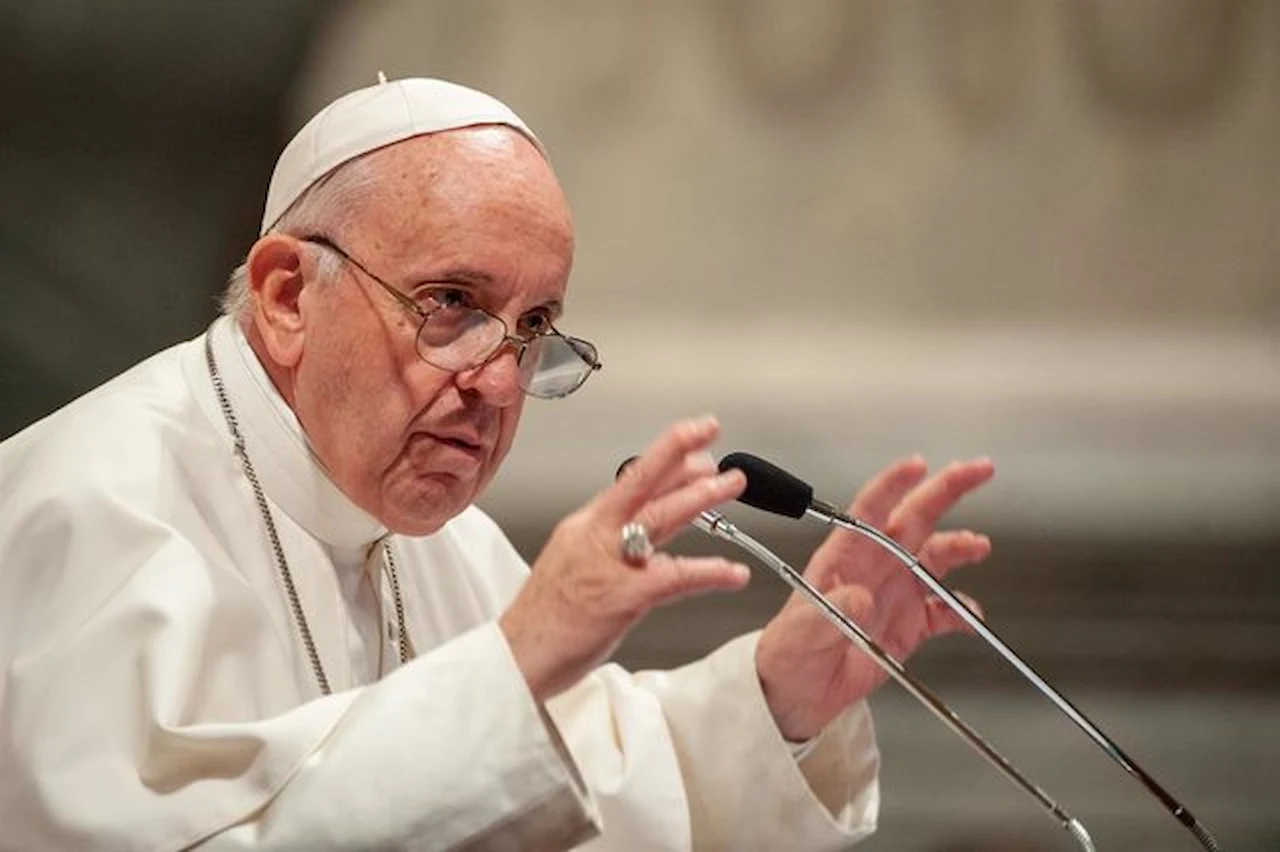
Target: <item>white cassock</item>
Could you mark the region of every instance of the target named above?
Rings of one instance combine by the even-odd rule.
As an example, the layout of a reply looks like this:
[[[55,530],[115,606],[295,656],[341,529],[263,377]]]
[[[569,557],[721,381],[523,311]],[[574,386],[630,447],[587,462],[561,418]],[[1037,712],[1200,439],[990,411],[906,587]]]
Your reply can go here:
[[[164,351],[0,445],[0,849],[272,849],[556,849],[584,843],[588,849],[842,849],[873,830],[878,804],[878,756],[866,705],[847,710],[799,762],[772,722],[754,672],[755,635],[734,640],[705,659],[674,671],[633,674],[607,664],[541,708],[534,702],[495,621],[527,576],[528,568],[492,521],[473,507],[427,538],[390,537],[416,659],[397,664],[394,608],[379,544],[387,531],[340,493],[313,459],[299,426],[237,328],[223,318],[210,331],[220,372],[262,485],[333,695],[321,696],[283,587],[265,526],[216,399],[200,338]]]

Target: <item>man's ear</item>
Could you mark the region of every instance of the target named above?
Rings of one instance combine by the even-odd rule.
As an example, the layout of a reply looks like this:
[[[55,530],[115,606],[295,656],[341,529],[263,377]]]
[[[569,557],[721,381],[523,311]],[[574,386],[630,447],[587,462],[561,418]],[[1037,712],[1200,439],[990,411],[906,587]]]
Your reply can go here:
[[[295,366],[301,357],[305,330],[300,301],[305,280],[301,240],[282,234],[266,234],[253,245],[246,260],[249,287],[254,295],[254,323],[271,359],[278,365],[288,368]]]

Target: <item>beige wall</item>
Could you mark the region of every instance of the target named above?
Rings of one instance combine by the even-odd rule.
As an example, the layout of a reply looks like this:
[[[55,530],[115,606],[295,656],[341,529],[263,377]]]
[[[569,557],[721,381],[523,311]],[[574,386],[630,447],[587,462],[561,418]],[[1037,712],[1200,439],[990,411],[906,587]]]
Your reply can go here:
[[[1273,3],[1096,2],[537,2],[471,2],[352,4],[322,34],[296,97],[296,122],[337,92],[373,81],[375,72],[446,76],[488,89],[512,103],[546,140],[575,208],[581,241],[568,325],[601,344],[606,369],[579,400],[530,407],[522,444],[488,501],[501,513],[524,512],[542,495],[551,513],[595,490],[620,458],[677,415],[713,409],[726,420],[727,442],[774,456],[814,479],[836,500],[891,455],[921,450],[937,461],[958,454],[992,454],[1002,483],[973,508],[983,521],[1088,534],[1140,530],[1174,535],[1187,522],[1214,534],[1273,535],[1280,515],[1280,131],[1280,7]]]
[[[992,454],[1000,473],[962,518],[998,532],[992,564],[955,580],[987,602],[993,625],[1215,829],[1227,849],[1274,850],[1280,738],[1273,729],[1277,609],[1273,582],[1280,518],[1280,3],[1188,0],[1042,0],[622,2],[471,1],[350,5],[320,41],[298,94],[295,122],[332,94],[373,80],[375,71],[449,76],[493,91],[514,105],[546,140],[576,210],[581,242],[568,326],[599,341],[607,367],[583,394],[557,404],[530,404],[517,449],[486,501],[531,554],[549,523],[607,482],[617,463],[675,415],[713,409],[726,423],[725,449],[751,448],[795,468],[836,501],[891,455],[921,450],[938,463],[953,455]],[[911,663],[974,724],[1092,828],[1100,849],[1190,849],[1194,842],[1131,780],[975,642],[937,642]],[[883,830],[867,850],[1069,849],[1069,842],[1028,802],[894,688],[874,698],[885,758]],[[745,595],[700,600],[652,614],[621,649],[631,665],[673,664],[770,617],[781,591],[764,571]],[[818,533],[772,527],[741,511],[742,524],[799,561]]]

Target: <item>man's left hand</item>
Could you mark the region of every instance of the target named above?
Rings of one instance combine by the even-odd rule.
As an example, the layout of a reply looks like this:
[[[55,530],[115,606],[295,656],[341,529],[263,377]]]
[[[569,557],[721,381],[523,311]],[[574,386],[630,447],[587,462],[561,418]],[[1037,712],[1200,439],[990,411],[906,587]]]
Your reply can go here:
[[[805,741],[818,733],[847,706],[867,696],[888,677],[873,659],[849,641],[799,594],[794,594],[764,629],[756,652],[756,667],[768,705],[783,735],[791,741]],[[929,638],[965,628],[964,621],[922,585],[898,559],[864,536],[838,529],[815,551],[804,576],[901,663]],[[988,459],[953,463],[928,480],[925,462],[916,457],[893,463],[868,482],[854,500],[849,511],[852,516],[885,532],[914,554],[935,577],[942,578],[958,566],[982,561],[991,553],[989,538],[968,530],[936,531],[942,516],[965,495],[989,480],[995,471]],[[976,603],[965,599],[977,613]]]

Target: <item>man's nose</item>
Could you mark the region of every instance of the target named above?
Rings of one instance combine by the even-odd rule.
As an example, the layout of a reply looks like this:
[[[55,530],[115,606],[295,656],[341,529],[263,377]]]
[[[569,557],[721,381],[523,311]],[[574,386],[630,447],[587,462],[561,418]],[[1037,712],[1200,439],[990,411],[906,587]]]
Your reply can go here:
[[[507,407],[518,401],[523,394],[520,384],[520,370],[519,359],[523,350],[519,343],[508,338],[492,356],[481,364],[455,374],[459,387],[477,392],[488,402],[496,407]]]

